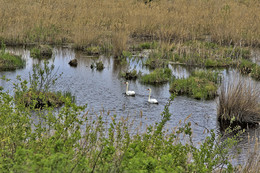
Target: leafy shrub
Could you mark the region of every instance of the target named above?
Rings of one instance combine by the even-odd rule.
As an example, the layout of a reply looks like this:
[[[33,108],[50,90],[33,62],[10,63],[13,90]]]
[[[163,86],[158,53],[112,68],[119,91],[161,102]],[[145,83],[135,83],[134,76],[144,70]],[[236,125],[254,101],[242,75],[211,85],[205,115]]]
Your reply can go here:
[[[48,107],[56,107],[61,106],[64,102],[64,98],[68,98],[72,100],[74,100],[72,96],[67,92],[64,93],[60,92],[56,93],[50,91],[50,87],[56,83],[57,79],[63,74],[57,75],[57,70],[55,73],[54,69],[54,65],[49,66],[49,64],[46,60],[41,68],[39,64],[33,66],[33,72],[31,75],[29,72],[29,86],[27,86],[28,81],[21,81],[20,75],[16,78],[21,82],[17,84],[15,84],[15,95],[16,103],[23,104],[23,105],[32,109],[40,109]]]
[[[117,121],[115,116],[111,117],[112,121],[108,128],[102,119],[103,115],[98,115],[96,120],[91,120],[85,112],[86,106],[78,106],[70,101],[65,99],[64,107],[57,112],[50,108],[44,112],[40,111],[31,111],[22,104],[15,104],[13,97],[6,93],[0,91],[0,112],[1,116],[0,123],[0,153],[1,157],[0,162],[0,171],[3,172],[129,172],[212,172],[220,169],[223,171],[232,171],[233,167],[229,160],[230,156],[227,150],[236,143],[235,137],[224,140],[215,136],[213,129],[200,146],[193,146],[191,123],[185,123],[189,117],[186,117],[184,125],[177,126],[173,132],[168,131],[165,126],[170,119],[169,107],[173,98],[166,104],[164,110],[161,115],[161,121],[148,127],[145,132],[132,134],[129,129],[129,122],[126,120]],[[187,137],[190,142],[179,141],[183,138]],[[36,117],[41,121],[32,121]]]

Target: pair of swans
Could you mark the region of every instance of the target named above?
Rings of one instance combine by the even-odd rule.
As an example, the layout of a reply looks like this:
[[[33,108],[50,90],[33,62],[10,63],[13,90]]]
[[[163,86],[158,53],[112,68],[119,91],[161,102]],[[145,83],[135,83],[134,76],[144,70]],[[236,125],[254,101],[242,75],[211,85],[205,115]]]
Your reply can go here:
[[[158,101],[156,99],[152,99],[150,98],[152,90],[151,89],[150,87],[149,89],[146,90],[149,90],[149,94],[148,101],[149,103],[158,104]],[[129,91],[128,88],[129,83],[127,82],[125,82],[126,86],[126,95],[130,96],[134,96],[135,95],[135,91]]]

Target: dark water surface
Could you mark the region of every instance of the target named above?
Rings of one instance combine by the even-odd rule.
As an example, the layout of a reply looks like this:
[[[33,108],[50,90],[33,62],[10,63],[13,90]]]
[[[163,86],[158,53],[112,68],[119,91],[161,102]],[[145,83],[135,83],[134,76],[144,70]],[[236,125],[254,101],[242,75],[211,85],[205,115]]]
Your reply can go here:
[[[129,90],[133,90],[137,93],[135,97],[129,97],[124,94],[126,87],[124,83],[125,80],[120,77],[120,72],[129,69],[135,68],[143,73],[147,73],[150,71],[142,67],[142,60],[138,58],[130,60],[130,65],[115,60],[111,57],[100,56],[99,58],[89,57],[81,53],[68,48],[55,48],[53,56],[50,61],[54,63],[56,69],[58,69],[58,74],[63,73],[61,78],[59,78],[56,84],[52,89],[54,90],[69,91],[76,96],[76,101],[78,105],[88,104],[89,116],[94,116],[101,111],[109,115],[106,120],[110,120],[109,116],[116,114],[118,118],[127,117],[133,120],[133,127],[134,129],[140,126],[140,122],[142,122],[143,127],[160,121],[162,111],[170,96],[169,89],[169,84],[156,86],[143,84],[138,81],[129,81]],[[170,107],[170,111],[173,115],[167,125],[168,128],[172,128],[178,125],[180,120],[184,120],[188,115],[192,114],[190,120],[192,124],[194,135],[194,142],[200,142],[205,139],[204,128],[213,129],[218,133],[221,132],[217,120],[217,99],[209,101],[204,101],[192,99],[184,96],[177,96]],[[21,75],[22,79],[28,80],[29,74],[32,70],[32,65],[38,63],[39,60],[30,58],[29,50],[18,48],[8,48],[9,51],[22,56],[26,61],[26,67],[12,72],[0,72],[0,76],[4,75],[12,81],[8,82],[0,81],[0,85],[13,94],[12,83],[16,82],[16,76]],[[238,158],[237,163],[243,163],[247,154],[248,148],[252,148],[254,142],[248,142],[247,135],[260,137],[260,128],[246,130],[242,140],[237,147],[243,150]],[[190,71],[180,66],[171,67],[173,74],[177,77],[189,77]],[[103,71],[91,70],[90,65],[98,60],[102,60],[105,67]],[[231,71],[223,70],[224,82],[233,78],[238,74],[235,70]],[[149,93],[146,89],[150,87],[152,90],[152,94],[151,98],[157,98],[159,105],[147,103]],[[78,61],[78,67],[72,67],[67,63],[75,57]]]

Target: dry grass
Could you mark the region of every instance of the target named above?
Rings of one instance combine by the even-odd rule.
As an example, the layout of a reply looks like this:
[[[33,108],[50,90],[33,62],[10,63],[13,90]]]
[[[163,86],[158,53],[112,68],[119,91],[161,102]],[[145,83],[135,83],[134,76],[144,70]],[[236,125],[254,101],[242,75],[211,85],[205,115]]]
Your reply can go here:
[[[231,81],[228,81],[225,85],[225,83],[222,85],[219,97],[218,112],[218,118],[222,121],[229,121],[234,117],[235,117],[235,121],[243,123],[259,123],[260,121],[260,91],[258,86],[241,79],[235,79]]]
[[[255,139],[250,137],[248,137],[249,144],[252,138],[255,143],[254,148],[252,149],[249,148],[248,153],[247,159],[248,158],[245,162],[245,164],[240,166],[235,172],[238,173],[259,173],[260,171],[260,155],[259,150],[260,152],[259,143],[259,137],[255,137]]]
[[[71,0],[36,0],[25,0],[21,1],[15,0],[10,1],[0,0],[0,38],[4,38],[7,43],[14,44],[21,44],[39,42],[56,43],[73,43],[77,45],[89,45],[106,44],[103,42],[110,42],[118,31],[123,35],[137,38],[156,39],[166,41],[179,41],[210,38],[213,41],[222,44],[230,44],[228,43],[247,45],[260,45],[260,0],[254,0],[250,1],[244,0],[237,1],[233,0],[221,0],[217,1],[213,0],[173,0],[166,0],[154,1],[148,5],[139,0],[79,0],[75,1]]]

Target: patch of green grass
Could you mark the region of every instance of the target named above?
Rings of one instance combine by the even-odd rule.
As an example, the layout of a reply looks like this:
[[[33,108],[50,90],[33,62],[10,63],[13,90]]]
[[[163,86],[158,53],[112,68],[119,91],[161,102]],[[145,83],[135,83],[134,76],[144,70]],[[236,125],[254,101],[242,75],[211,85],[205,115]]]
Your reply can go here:
[[[30,51],[30,56],[34,58],[41,58],[40,49],[36,48],[32,48]]]
[[[250,57],[250,52],[249,48],[232,46],[227,47],[225,46],[221,46],[214,43],[205,42],[197,41],[190,41],[182,44],[178,44],[174,50],[173,51],[173,61],[176,62],[183,63],[189,65],[199,66],[206,67],[223,67],[234,66],[240,58],[241,59],[249,59]]]
[[[152,72],[149,74],[143,75],[141,78],[141,82],[151,84],[158,84],[162,83],[167,82],[171,79],[172,75],[172,73],[171,69],[167,68],[160,68],[156,69]]]
[[[152,51],[145,63],[145,66],[149,67],[150,69],[163,68],[167,67],[168,66],[168,62],[170,58],[172,55],[170,51],[165,52],[167,51],[155,50],[157,51]]]
[[[170,92],[173,92],[178,94],[179,95],[186,95],[193,98],[198,99],[212,99],[216,97],[217,95],[218,84],[220,83],[220,79],[221,79],[218,72],[208,71],[196,71],[192,73],[192,74],[189,78],[185,79],[174,79],[170,86]]]
[[[15,70],[15,69],[24,67],[25,63],[25,62],[21,57],[21,56],[14,55],[5,51],[5,45],[2,43],[0,55],[0,70]]]
[[[132,48],[134,51],[140,51],[146,49],[154,49],[158,47],[158,42],[154,41],[152,42],[144,42],[137,45],[133,45]]]

